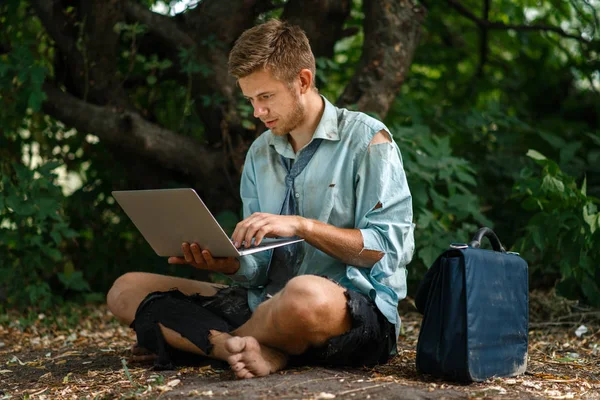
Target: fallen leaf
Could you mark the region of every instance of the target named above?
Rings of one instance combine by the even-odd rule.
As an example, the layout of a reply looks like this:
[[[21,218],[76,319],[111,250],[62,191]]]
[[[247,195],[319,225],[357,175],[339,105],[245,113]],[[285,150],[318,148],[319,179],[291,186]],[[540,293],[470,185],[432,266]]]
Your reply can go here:
[[[167,384],[167,386],[174,387],[178,385],[181,381],[178,379],[174,379],[176,380],[169,381]]]
[[[332,399],[336,397],[334,394],[325,392],[321,392],[314,398],[319,399]]]

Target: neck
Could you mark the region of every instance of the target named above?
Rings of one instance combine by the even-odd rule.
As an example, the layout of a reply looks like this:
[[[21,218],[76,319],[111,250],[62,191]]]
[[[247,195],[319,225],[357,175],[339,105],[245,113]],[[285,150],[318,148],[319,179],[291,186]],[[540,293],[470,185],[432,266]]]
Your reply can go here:
[[[295,129],[289,133],[288,139],[293,149],[296,153],[310,142],[319,123],[323,114],[325,105],[323,100],[317,91],[312,88],[307,95],[307,100],[305,106],[305,120]]]

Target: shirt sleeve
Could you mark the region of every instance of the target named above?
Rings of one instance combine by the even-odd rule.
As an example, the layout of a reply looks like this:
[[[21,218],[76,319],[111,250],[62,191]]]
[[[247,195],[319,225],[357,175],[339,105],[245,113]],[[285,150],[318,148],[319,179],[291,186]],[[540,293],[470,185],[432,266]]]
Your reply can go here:
[[[266,283],[266,271],[272,251],[269,250],[249,255],[239,257],[240,267],[236,273],[229,275],[230,278],[244,286],[253,287]],[[247,218],[254,213],[261,211],[258,193],[256,185],[256,178],[253,157],[253,153],[250,148],[247,155],[242,173],[240,188],[240,193],[243,204],[243,219]]]
[[[363,248],[367,250],[375,250],[384,253],[383,258],[373,266],[370,273],[371,277],[381,283],[395,287],[397,294],[405,290],[405,266],[411,261],[414,250],[412,197],[408,186],[400,152],[396,144],[391,142],[369,145],[356,175],[356,212],[355,216],[356,226],[360,231],[363,237]],[[398,285],[404,286],[399,289]]]

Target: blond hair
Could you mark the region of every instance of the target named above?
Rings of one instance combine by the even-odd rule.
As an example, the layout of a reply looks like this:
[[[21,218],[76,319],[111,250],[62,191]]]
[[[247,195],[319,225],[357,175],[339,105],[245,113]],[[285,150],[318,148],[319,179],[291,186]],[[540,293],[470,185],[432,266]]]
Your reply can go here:
[[[315,60],[307,37],[303,30],[296,26],[274,19],[249,29],[242,33],[235,43],[230,53],[228,65],[230,74],[237,79],[243,78],[259,70],[267,69],[278,79],[290,85],[297,77],[299,72],[303,69],[309,69],[313,75],[313,81],[312,85],[314,88]]]

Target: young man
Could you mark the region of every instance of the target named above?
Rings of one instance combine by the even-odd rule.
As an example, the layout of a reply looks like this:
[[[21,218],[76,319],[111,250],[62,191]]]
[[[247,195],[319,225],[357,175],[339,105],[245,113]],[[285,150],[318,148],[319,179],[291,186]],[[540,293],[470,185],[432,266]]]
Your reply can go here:
[[[291,363],[318,363],[340,365],[371,365],[384,362],[395,349],[400,323],[396,303],[406,295],[406,266],[414,251],[411,196],[406,181],[399,149],[382,123],[364,114],[337,108],[319,94],[315,86],[315,61],[306,36],[300,29],[274,19],[242,33],[230,54],[229,69],[253,107],[255,117],[260,118],[269,129],[254,142],[248,152],[242,176],[241,189],[245,219],[238,224],[232,236],[237,246],[249,246],[253,239],[258,244],[265,237],[301,237],[305,242],[239,258],[217,259],[194,243],[183,243],[184,258],[170,257],[169,262],[229,274],[239,285],[227,287],[185,279],[142,273],[130,273],[118,278],[108,295],[108,307],[122,321],[136,329],[139,345],[159,354],[159,362],[165,363],[184,352],[226,360],[239,379],[268,375]]]

